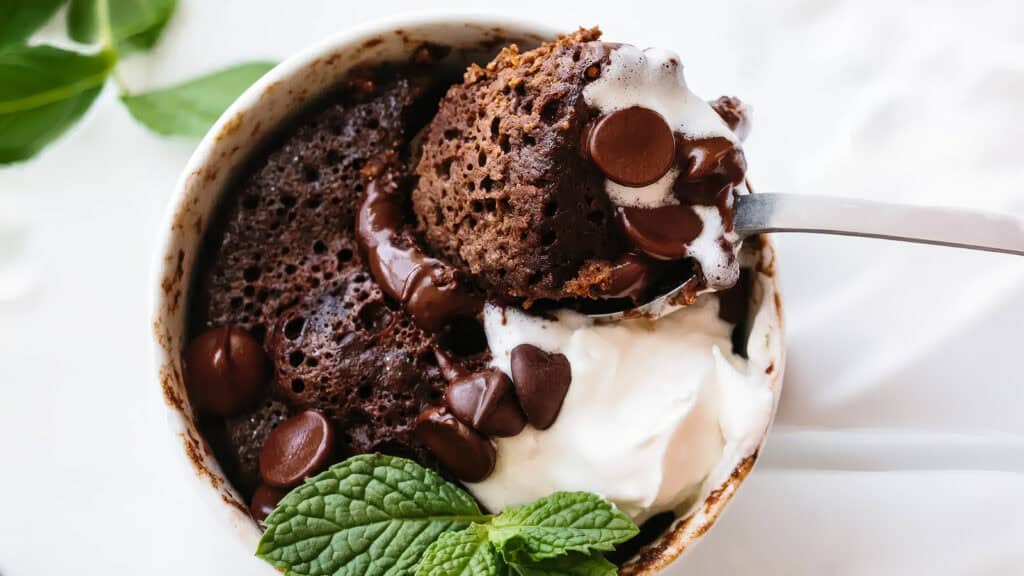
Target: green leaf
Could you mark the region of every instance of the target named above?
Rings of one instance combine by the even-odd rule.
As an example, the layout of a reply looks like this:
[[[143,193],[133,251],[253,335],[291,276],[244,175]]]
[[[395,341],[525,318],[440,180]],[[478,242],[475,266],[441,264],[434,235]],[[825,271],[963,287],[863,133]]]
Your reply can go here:
[[[177,0],[104,0],[108,3],[107,9],[111,39],[118,50],[124,52],[150,49],[155,45],[175,10]],[[102,0],[71,0],[67,18],[68,33],[76,41],[86,43],[101,41],[102,27],[99,4]]]
[[[0,0],[0,46],[19,42],[27,38],[50,19],[65,0]]]
[[[0,49],[0,154],[0,164],[28,159],[62,134],[84,114],[99,93],[117,58],[110,51],[88,55],[43,45],[39,46],[10,46]]]
[[[434,473],[409,460],[381,455],[361,455],[349,459],[308,480],[285,497],[264,523],[267,528],[257,548],[257,555],[291,575],[384,576],[411,575],[423,552],[445,531],[461,529],[474,522],[486,521],[471,496]]]
[[[640,532],[628,516],[597,495],[583,492],[559,492],[527,505],[507,509],[492,520],[490,538],[508,562],[526,563],[527,559],[535,561],[564,555],[572,551],[588,553],[593,550],[611,551],[614,544],[626,541]]]
[[[415,576],[498,576],[506,571],[495,549],[488,539],[485,526],[474,524],[464,531],[444,533],[432,544],[428,547],[416,569]]]
[[[519,564],[513,564],[512,567],[519,576],[617,576],[617,567],[603,556],[598,553],[587,555],[575,553],[569,555],[548,559],[533,563]]]
[[[231,67],[179,85],[140,94],[122,96],[122,99],[135,119],[159,134],[200,137],[204,135],[223,112],[243,91],[275,65],[268,62],[256,62]]]

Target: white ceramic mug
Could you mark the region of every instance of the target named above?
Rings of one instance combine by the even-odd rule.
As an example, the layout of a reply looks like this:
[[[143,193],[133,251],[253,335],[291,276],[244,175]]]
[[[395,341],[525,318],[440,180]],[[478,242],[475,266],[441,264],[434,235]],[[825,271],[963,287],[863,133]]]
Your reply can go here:
[[[230,484],[198,428],[184,387],[181,353],[185,346],[187,301],[196,254],[211,217],[233,176],[257,146],[291,117],[341,81],[350,69],[361,64],[406,59],[416,47],[427,41],[465,51],[488,47],[492,53],[501,45],[514,41],[526,49],[559,33],[541,23],[479,16],[422,15],[393,18],[349,29],[281,63],[238,98],[199,144],[174,192],[160,236],[153,274],[155,297],[152,311],[157,373],[172,433],[179,438],[181,462],[187,465],[208,505],[216,509],[253,551],[262,533],[249,515],[246,503]],[[709,529],[751,469],[764,438],[755,446],[718,469],[723,471],[708,479],[704,497],[687,517],[676,520],[655,542],[645,548],[619,570],[624,575],[654,574],[662,570]],[[754,256],[758,260],[749,351],[751,366],[769,372],[776,401],[781,388],[784,360],[781,307],[774,276],[774,249],[765,241]],[[267,576],[277,572],[267,564]]]

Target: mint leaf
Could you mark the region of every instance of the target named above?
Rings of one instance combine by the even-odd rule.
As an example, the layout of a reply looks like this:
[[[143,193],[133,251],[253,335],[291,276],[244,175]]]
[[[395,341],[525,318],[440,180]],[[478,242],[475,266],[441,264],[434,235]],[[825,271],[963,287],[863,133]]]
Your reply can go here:
[[[0,45],[10,44],[19,42],[27,38],[40,27],[48,21],[65,0],[0,0]]]
[[[123,100],[133,117],[155,132],[166,135],[178,135],[200,137],[204,135],[223,112],[243,91],[275,65],[269,62],[254,62],[225,69],[176,86],[139,94],[122,96]]]
[[[564,555],[571,551],[586,552],[593,550],[611,551],[614,544],[625,541],[637,534],[639,530],[629,517],[595,494],[580,492],[559,492],[528,505],[507,509],[492,520],[490,539],[509,563],[525,563],[529,560],[535,561]]]
[[[486,527],[475,524],[462,531],[444,533],[432,544],[428,547],[415,571],[415,576],[497,576],[505,572],[502,562],[493,546],[488,539]]]
[[[587,555],[576,553],[570,553],[569,555],[547,559],[538,562],[512,565],[513,570],[520,576],[617,576],[617,567],[597,552]]]
[[[257,548],[257,555],[291,575],[384,576],[410,575],[424,551],[445,531],[462,529],[471,523],[486,521],[471,496],[433,472],[405,459],[381,455],[361,455],[349,459],[310,479],[287,495],[264,523],[267,529]]]
[[[90,55],[65,50],[50,46],[21,46],[0,47],[0,125],[0,164],[28,159],[64,132],[84,114],[99,93],[117,59],[113,54],[105,51]]]
[[[135,50],[148,50],[155,45],[171,17],[176,7],[176,0],[104,0],[108,3],[107,9],[111,39],[118,50],[124,52]],[[93,43],[99,41],[102,27],[100,20],[99,0],[71,0],[67,17],[68,33],[76,42]]]

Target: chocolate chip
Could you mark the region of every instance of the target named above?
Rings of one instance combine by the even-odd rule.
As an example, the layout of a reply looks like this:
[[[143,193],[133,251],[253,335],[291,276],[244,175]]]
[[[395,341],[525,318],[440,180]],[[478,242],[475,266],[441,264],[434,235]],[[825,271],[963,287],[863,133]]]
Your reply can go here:
[[[571,382],[571,369],[568,359],[562,354],[552,354],[530,344],[522,344],[511,350],[511,372],[517,396],[530,424],[541,430],[549,428],[557,417]]]
[[[450,410],[456,417],[485,434],[502,437],[515,436],[526,426],[526,419],[515,396],[511,379],[501,371],[493,368],[456,379],[446,388],[445,401]]]
[[[415,431],[417,439],[428,447],[446,469],[450,471],[459,479],[466,482],[478,482],[484,479],[492,472],[496,459],[495,449],[488,439],[459,420],[444,407],[429,407],[420,414],[417,420]]]
[[[271,367],[266,354],[258,342],[249,334],[239,328],[225,326],[207,329],[191,342],[185,353],[186,384],[191,400],[201,412],[222,416],[233,416],[255,406],[262,398],[269,382]]]
[[[603,298],[631,298],[635,301],[640,301],[652,281],[652,262],[637,254],[627,253],[614,262],[609,271],[608,280],[599,287],[596,295]]]
[[[255,491],[252,497],[250,505],[250,512],[252,516],[257,522],[261,522],[266,519],[288,492],[287,490],[273,487],[266,484],[261,484]]]
[[[586,152],[599,168],[610,180],[627,186],[638,187],[649,185],[657,181],[670,169],[675,157],[675,141],[672,129],[661,115],[651,109],[635,106],[603,115],[590,129],[586,137]]]
[[[442,375],[446,381],[451,382],[468,375],[469,373],[450,353],[440,348],[434,347],[434,353],[438,367]]]
[[[320,413],[313,411],[304,411],[284,421],[269,434],[260,451],[259,458],[259,467],[261,476],[265,483],[280,488],[290,488],[298,485],[306,478],[326,466],[333,453],[334,445],[334,433],[329,423]]]
[[[641,208],[623,207],[618,210],[617,217],[626,235],[633,246],[653,258],[665,260],[677,260],[688,256],[688,245],[699,236],[703,228],[703,222],[690,206],[669,205],[656,208]]]
[[[724,176],[732,183],[737,183],[743,180],[746,169],[746,161],[742,149],[725,137],[714,137],[695,140],[685,140],[682,146],[681,152],[688,161],[687,178],[692,179],[704,177],[712,174]]]

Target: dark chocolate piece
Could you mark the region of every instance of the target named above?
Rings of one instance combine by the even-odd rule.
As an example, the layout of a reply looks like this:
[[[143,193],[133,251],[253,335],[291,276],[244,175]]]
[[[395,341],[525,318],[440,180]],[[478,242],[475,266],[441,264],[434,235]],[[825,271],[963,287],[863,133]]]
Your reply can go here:
[[[653,281],[653,269],[652,262],[638,254],[627,253],[614,262],[608,271],[609,281],[595,290],[595,296],[612,299],[617,298],[630,298],[636,301],[640,301]]]
[[[256,406],[263,397],[270,378],[270,363],[262,347],[250,334],[238,328],[227,326],[207,329],[191,342],[185,353],[186,383],[191,400],[201,412],[221,416],[231,416]]]
[[[469,374],[471,373],[448,352],[440,348],[435,348],[434,353],[438,367],[443,377],[450,383]]]
[[[368,185],[358,213],[356,227],[357,239],[366,257],[368,267],[381,288],[404,308],[420,328],[436,332],[456,318],[476,315],[482,309],[482,300],[471,289],[461,272],[441,261],[426,255],[408,238],[403,238],[398,232],[405,218],[403,200],[393,183],[374,180]]]
[[[555,422],[571,382],[571,367],[567,358],[562,354],[552,354],[530,344],[522,344],[511,350],[511,372],[517,396],[530,424],[541,430],[547,429]]]
[[[260,452],[259,460],[260,474],[265,483],[278,488],[290,488],[298,485],[306,478],[326,466],[333,454],[334,446],[334,435],[330,423],[318,412],[307,410],[289,418],[272,431],[266,440]]]
[[[657,259],[668,260],[677,260],[688,256],[688,244],[698,237],[703,228],[703,223],[691,207],[683,205],[669,205],[656,208],[644,208],[622,207],[618,210],[618,218],[625,233],[635,247],[647,255]]]
[[[745,157],[742,149],[726,138],[719,137],[694,140],[682,140],[678,147],[686,173],[674,182],[673,191],[676,197],[684,204],[715,205],[720,204],[724,193],[730,193],[733,187],[742,183],[745,177],[746,165]],[[731,207],[727,212],[732,213]]]
[[[288,490],[273,487],[266,484],[262,484],[255,489],[251,499],[250,508],[250,512],[254,520],[260,523],[266,519],[288,492]]]
[[[668,172],[675,158],[675,140],[671,127],[658,112],[644,107],[634,106],[602,116],[587,132],[585,151],[609,179],[620,184],[633,187],[647,186],[657,181]]]
[[[421,413],[417,421],[415,432],[418,439],[430,449],[443,466],[464,482],[480,482],[492,472],[496,459],[495,448],[487,438],[470,428],[443,407],[429,407]]]
[[[513,436],[522,431],[526,424],[526,419],[515,396],[511,379],[499,370],[492,368],[456,379],[448,387],[445,393],[445,401],[451,412],[461,420],[487,435],[503,437]]]

